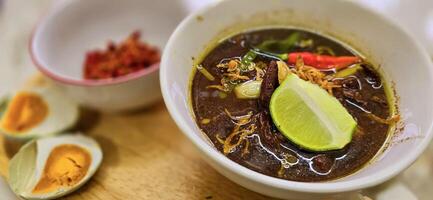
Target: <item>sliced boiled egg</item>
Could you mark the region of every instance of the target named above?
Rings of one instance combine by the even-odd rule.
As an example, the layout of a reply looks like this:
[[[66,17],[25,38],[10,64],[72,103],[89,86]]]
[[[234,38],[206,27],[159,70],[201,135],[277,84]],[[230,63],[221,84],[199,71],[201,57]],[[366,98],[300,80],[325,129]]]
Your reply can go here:
[[[32,141],[23,146],[17,154],[12,159],[9,164],[9,183],[13,191],[19,196],[25,199],[55,199],[66,195],[76,190],[86,183],[94,174],[100,166],[103,155],[100,147],[96,141],[91,138],[78,134],[68,134],[50,138],[44,138]]]
[[[36,87],[23,90],[17,92],[10,97],[5,99],[4,102],[0,108],[0,132],[4,133],[7,137],[26,139],[38,138],[56,134],[61,132],[73,126],[76,122],[79,116],[79,107],[77,103],[63,95],[63,93],[53,86],[44,86],[42,87]]]

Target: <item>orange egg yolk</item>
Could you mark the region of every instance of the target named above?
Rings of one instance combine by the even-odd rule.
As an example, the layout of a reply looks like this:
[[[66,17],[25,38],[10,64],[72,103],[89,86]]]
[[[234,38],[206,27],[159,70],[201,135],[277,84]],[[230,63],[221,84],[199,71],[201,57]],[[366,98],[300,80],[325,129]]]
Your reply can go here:
[[[33,190],[33,194],[43,194],[50,193],[56,191],[60,188],[72,187],[79,183],[83,179],[87,173],[89,169],[92,159],[90,154],[87,150],[80,147],[76,145],[66,144],[55,147],[50,154],[46,162],[43,173],[41,176],[41,178]]]
[[[11,100],[1,120],[0,125],[2,129],[7,131],[11,133],[21,133],[26,131],[36,126],[42,122],[47,117],[48,113],[48,106],[44,100],[38,94],[27,92],[22,92],[15,95]]]

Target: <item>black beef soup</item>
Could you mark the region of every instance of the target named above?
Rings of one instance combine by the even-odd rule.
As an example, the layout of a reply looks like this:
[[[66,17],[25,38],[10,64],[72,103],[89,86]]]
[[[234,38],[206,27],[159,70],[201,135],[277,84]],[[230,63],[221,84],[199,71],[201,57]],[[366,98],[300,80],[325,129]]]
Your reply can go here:
[[[351,174],[359,169],[377,154],[387,139],[390,127],[398,120],[398,115],[393,115],[381,77],[372,65],[363,58],[336,41],[314,33],[295,29],[281,29],[259,30],[238,34],[219,43],[196,67],[191,89],[192,106],[198,126],[207,135],[218,150],[233,161],[252,170],[271,176],[289,180],[308,182],[331,180]]]

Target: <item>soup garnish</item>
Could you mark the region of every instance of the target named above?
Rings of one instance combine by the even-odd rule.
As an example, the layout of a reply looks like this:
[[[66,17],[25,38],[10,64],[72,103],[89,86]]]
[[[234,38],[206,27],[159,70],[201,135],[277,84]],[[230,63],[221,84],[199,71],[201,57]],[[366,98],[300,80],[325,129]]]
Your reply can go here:
[[[294,143],[306,149],[314,151],[336,150],[341,149],[351,141],[352,134],[356,127],[356,122],[352,117],[337,99],[321,88],[317,85],[301,79],[296,75],[289,71],[283,81],[273,94],[269,106],[272,119],[277,128],[280,132]],[[298,114],[288,117],[288,113],[298,113]]]
[[[198,125],[209,138],[218,150],[232,160],[246,167],[264,174],[289,180],[310,182],[330,180],[351,174],[359,169],[377,154],[388,136],[390,126],[398,120],[398,115],[393,115],[381,76],[370,63],[340,43],[315,33],[293,29],[265,29],[238,34],[221,42],[196,66],[198,70],[193,77],[191,90],[192,106]]]

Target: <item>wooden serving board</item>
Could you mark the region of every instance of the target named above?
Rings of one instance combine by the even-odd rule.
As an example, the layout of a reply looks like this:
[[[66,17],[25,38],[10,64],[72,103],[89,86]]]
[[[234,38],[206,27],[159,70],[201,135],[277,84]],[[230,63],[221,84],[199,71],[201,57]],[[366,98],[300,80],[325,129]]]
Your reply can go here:
[[[103,149],[104,157],[103,162],[99,170],[91,180],[81,189],[70,195],[65,199],[83,199],[87,200],[100,199],[106,200],[115,199],[186,199],[190,200],[201,199],[215,199],[219,200],[240,199],[270,199],[235,184],[218,173],[202,160],[198,152],[193,145],[180,131],[170,117],[162,101],[150,108],[127,114],[101,114],[90,111],[84,111],[76,129],[81,131],[97,140]],[[0,174],[6,177],[8,173],[8,161],[19,148],[20,144],[8,140],[0,135]]]

